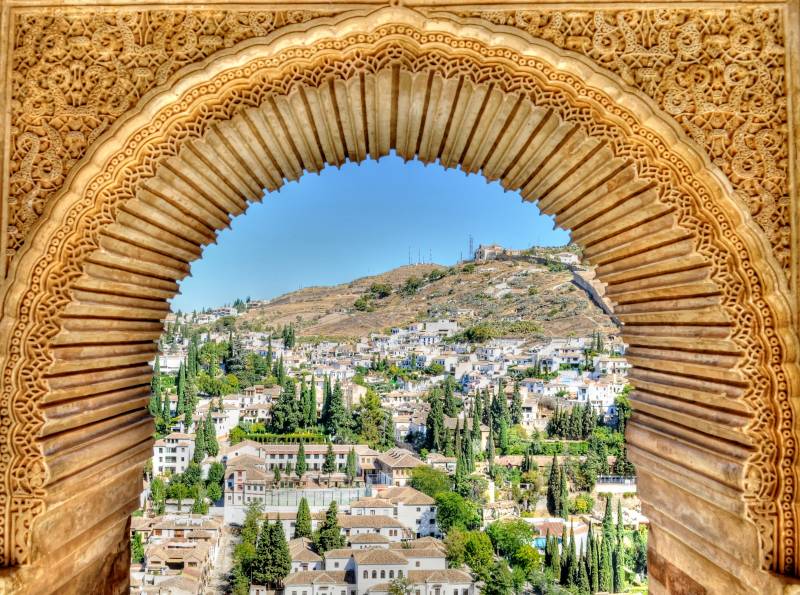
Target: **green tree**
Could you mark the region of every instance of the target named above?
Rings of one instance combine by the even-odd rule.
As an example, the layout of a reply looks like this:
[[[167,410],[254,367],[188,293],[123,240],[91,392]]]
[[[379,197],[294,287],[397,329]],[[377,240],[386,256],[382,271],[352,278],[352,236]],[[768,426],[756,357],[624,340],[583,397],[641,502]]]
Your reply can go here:
[[[255,584],[271,586],[273,577],[272,567],[274,558],[272,548],[270,523],[264,520],[259,535],[256,550],[255,557],[252,563],[252,578]]]
[[[560,490],[559,499],[559,504],[560,516],[566,519],[569,517],[570,509],[568,480],[562,466],[559,477],[559,486]]]
[[[357,473],[357,465],[356,454],[354,448],[351,448],[349,452],[348,452],[345,470],[349,485],[352,485],[355,480]]]
[[[183,500],[187,498],[188,494],[188,489],[186,485],[182,483],[178,482],[175,486],[173,490],[173,495],[177,502],[177,511],[181,512],[182,508]]]
[[[476,503],[454,492],[443,492],[438,494],[435,498],[437,505],[437,523],[442,532],[446,533],[453,527],[466,530],[477,529],[480,525],[480,517],[478,512]]]
[[[162,479],[158,477],[154,477],[150,484],[150,498],[152,505],[152,511],[157,516],[163,515],[165,511],[166,491],[166,487]]]
[[[303,442],[300,442],[297,453],[295,468],[295,473],[299,479],[304,475],[307,470],[307,464],[304,446]]]
[[[345,537],[341,534],[341,530],[338,524],[338,508],[336,502],[332,501],[326,513],[325,519],[320,527],[312,536],[312,543],[317,553],[321,555],[330,550],[340,548],[345,545]]]
[[[305,497],[302,497],[299,503],[296,519],[294,538],[311,537],[312,533],[312,520],[309,506]]]
[[[561,504],[560,495],[561,491],[559,467],[556,454],[554,454],[552,459],[547,487],[547,492],[546,499],[548,512],[552,516],[561,516]]]
[[[280,467],[277,466],[273,468],[273,483],[276,485],[280,485],[281,478],[281,474]]]
[[[393,440],[390,432],[386,432],[389,425],[390,413],[382,408],[380,398],[373,388],[368,387],[366,394],[361,400],[355,412],[356,430],[360,437],[360,441],[367,444],[373,449],[383,450],[393,445]]]
[[[506,561],[502,560],[497,560],[494,565],[491,572],[491,580],[487,580],[481,595],[511,595],[513,591],[513,585],[512,574]]]
[[[162,398],[159,357],[156,356],[154,365],[153,374],[151,381],[151,396],[148,405],[148,410],[154,418],[158,417],[162,414],[163,406],[161,398]]]
[[[205,439],[205,428],[203,423],[198,423],[195,435],[195,443],[193,457],[193,461],[197,463],[201,463],[205,457],[206,448]]]
[[[410,481],[411,487],[434,498],[441,493],[445,493],[450,491],[452,486],[450,477],[447,473],[428,466],[419,466],[412,469]]]
[[[519,383],[515,383],[514,388],[510,413],[510,419],[511,425],[521,424],[523,420],[523,410],[522,401]]]
[[[300,401],[297,399],[295,382],[292,378],[286,377],[282,384],[282,391],[277,401],[272,408],[271,413],[270,428],[272,432],[282,434],[296,432],[302,424],[301,407]]]
[[[499,555],[507,559],[512,559],[523,546],[532,542],[534,535],[534,531],[532,525],[521,519],[507,520],[496,521],[488,525],[486,529],[486,533],[490,539],[495,550]]]
[[[430,409],[426,423],[426,431],[427,445],[430,451],[443,452],[445,444],[445,434],[443,400],[441,395],[438,389],[433,389],[429,394]]]
[[[144,546],[141,533],[138,531],[136,531],[131,539],[131,559],[132,563],[137,564],[141,564],[144,560],[145,554],[144,550]]]
[[[329,436],[340,436],[344,431],[350,427],[350,416],[344,403],[343,389],[338,379],[329,397],[327,410],[323,411],[323,417],[322,421],[326,432]]]
[[[205,419],[204,428],[205,449],[208,455],[215,458],[219,452],[219,444],[217,440],[215,427],[210,410]]]
[[[271,579],[270,586],[277,589],[282,588],[284,580],[291,570],[291,557],[281,521],[277,521],[270,526],[270,545],[272,552],[272,556]]]
[[[455,417],[458,413],[459,409],[457,400],[454,393],[454,388],[455,382],[453,376],[448,374],[443,384],[444,399],[443,408],[444,415],[451,417]]]
[[[322,467],[322,471],[329,475],[336,471],[336,458],[334,452],[332,443],[328,440],[327,448],[325,456]]]
[[[201,484],[196,484],[194,492],[194,501],[192,507],[192,513],[204,515],[208,513],[207,491]]]

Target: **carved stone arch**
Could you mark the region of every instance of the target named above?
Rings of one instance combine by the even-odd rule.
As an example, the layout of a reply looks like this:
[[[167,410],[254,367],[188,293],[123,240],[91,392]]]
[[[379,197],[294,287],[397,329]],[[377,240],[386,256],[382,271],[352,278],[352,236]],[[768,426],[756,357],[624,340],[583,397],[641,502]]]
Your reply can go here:
[[[203,245],[260,194],[329,164],[379,157],[394,149],[402,156],[478,172],[533,201],[571,232],[608,286],[634,365],[634,417],[628,430],[632,458],[639,466],[643,502],[653,522],[651,566],[654,589],[679,592],[682,587],[729,593],[778,592],[780,585],[769,572],[796,574],[796,428],[790,390],[797,385],[797,341],[792,327],[785,280],[761,232],[733,196],[729,182],[654,103],[590,61],[515,30],[444,16],[425,18],[413,10],[397,7],[355,13],[284,28],[269,37],[248,41],[179,72],[168,85],[149,93],[91,148],[39,222],[32,239],[13,260],[3,304],[0,460],[6,478],[0,489],[0,552],[6,565],[24,565],[4,579],[24,592],[89,591],[98,580],[125,581],[128,514],[137,504],[141,467],[151,447],[151,423],[145,410],[152,358],[167,303]]]

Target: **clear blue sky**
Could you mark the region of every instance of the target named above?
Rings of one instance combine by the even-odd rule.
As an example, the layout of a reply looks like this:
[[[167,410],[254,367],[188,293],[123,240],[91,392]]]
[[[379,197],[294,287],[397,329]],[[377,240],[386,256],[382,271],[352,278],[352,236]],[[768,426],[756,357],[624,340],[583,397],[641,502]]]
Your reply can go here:
[[[420,259],[450,266],[462,255],[467,258],[470,234],[474,239],[474,245],[496,243],[513,248],[561,245],[569,241],[568,233],[554,229],[552,218],[541,215],[536,206],[523,202],[517,193],[505,192],[498,183],[487,184],[485,178],[418,162],[405,163],[395,155],[378,161],[345,164],[340,170],[329,166],[320,175],[309,174],[264,197],[263,203],[251,205],[247,212],[233,220],[232,227],[220,233],[217,244],[206,247],[201,259],[192,264],[191,275],[181,283],[181,293],[173,300],[172,309],[185,311],[230,303],[237,298],[267,299],[305,286],[338,284],[408,264],[410,250],[413,263]]]

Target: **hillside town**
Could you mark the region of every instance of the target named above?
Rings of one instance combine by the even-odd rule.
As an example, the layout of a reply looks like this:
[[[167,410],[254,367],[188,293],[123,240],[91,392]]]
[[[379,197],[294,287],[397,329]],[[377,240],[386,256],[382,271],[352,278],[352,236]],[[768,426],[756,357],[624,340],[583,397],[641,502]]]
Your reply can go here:
[[[624,592],[646,586],[646,519],[639,510],[635,471],[626,454],[624,428],[629,412],[626,349],[618,334],[595,332],[588,336],[540,337],[498,332],[496,327],[475,320],[432,318],[351,340],[299,336],[293,325],[255,331],[237,325],[237,318],[260,303],[249,298],[220,309],[168,315],[154,372],[149,408],[156,421],[157,434],[140,504],[131,526],[131,593],[152,594],[216,593],[309,595],[314,593],[443,595]],[[480,247],[479,258],[496,258],[495,246]],[[374,300],[397,288],[373,287]]]

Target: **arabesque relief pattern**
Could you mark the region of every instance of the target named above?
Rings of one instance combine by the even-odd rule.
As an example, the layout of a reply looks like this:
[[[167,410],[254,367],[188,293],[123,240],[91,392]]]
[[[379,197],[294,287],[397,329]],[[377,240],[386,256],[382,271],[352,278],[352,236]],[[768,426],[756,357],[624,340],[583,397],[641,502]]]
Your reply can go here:
[[[518,28],[561,47],[586,55],[653,99],[684,128],[731,180],[739,196],[768,237],[780,262],[788,268],[791,254],[788,178],[788,137],[784,35],[780,10],[772,8],[743,6],[739,8],[626,10],[620,11],[551,10],[483,11],[462,14]]]
[[[784,37],[779,9],[744,6],[724,9],[588,10],[485,11],[465,13],[498,24],[513,26],[561,47],[586,55],[657,101],[701,145],[731,180],[739,196],[769,238],[777,258],[789,273],[791,224],[789,211],[787,121]],[[174,10],[20,16],[15,34],[8,242],[8,258],[21,246],[47,202],[94,139],[150,89],[162,83],[179,68],[198,61],[241,40],[264,35],[286,25],[304,21],[324,13],[305,11],[180,11]]]
[[[41,488],[49,479],[43,476],[42,454],[33,447],[44,423],[40,408],[48,393],[47,370],[52,361],[51,343],[64,327],[62,317],[77,279],[84,273],[87,259],[98,250],[103,231],[115,222],[120,208],[134,199],[141,185],[156,175],[158,167],[177,154],[190,139],[201,139],[215,124],[231,119],[244,109],[263,105],[302,87],[317,88],[335,80],[352,80],[396,66],[412,73],[434,73],[446,79],[461,79],[523,96],[609,146],[616,157],[634,164],[637,177],[654,182],[659,202],[669,206],[680,229],[695,240],[695,249],[708,265],[725,317],[719,319],[711,307],[707,311],[720,327],[731,326],[736,364],[722,375],[733,388],[725,395],[734,410],[744,403],[750,421],[741,447],[753,450],[747,466],[745,493],[749,517],[758,528],[766,568],[791,574],[796,571],[796,539],[794,519],[796,443],[787,379],[783,367],[785,347],[774,330],[777,315],[763,297],[765,270],[760,270],[731,223],[731,215],[718,207],[714,193],[671,148],[670,143],[642,126],[633,115],[601,90],[587,87],[573,74],[555,70],[542,61],[499,47],[492,47],[440,33],[427,33],[406,25],[386,25],[369,34],[317,42],[312,48],[292,49],[232,71],[191,90],[154,116],[151,125],[126,141],[123,149],[105,163],[104,170],[82,188],[81,200],[67,213],[36,266],[13,332],[12,350],[3,373],[3,417],[13,422],[0,428],[1,462],[20,481],[12,487],[15,497],[9,514],[8,502],[0,502],[13,527],[0,526],[0,535],[14,535],[13,549],[2,543],[10,564],[29,561],[31,511],[40,507]],[[670,374],[681,375],[681,358],[670,361],[670,354],[648,356],[644,349],[637,366],[656,366],[660,357]],[[688,373],[713,386],[720,377],[719,364],[709,364],[707,371],[699,364]],[[364,133],[369,152],[375,157],[374,141]],[[299,159],[307,170],[322,167]],[[177,267],[176,278],[188,271]],[[639,313],[645,325],[649,316]],[[651,319],[664,319],[656,312]]]
[[[231,47],[242,40],[264,36],[280,28],[332,13],[328,11],[259,11],[116,10],[102,12],[86,11],[79,14],[21,14],[16,22],[12,69],[12,113],[8,237],[8,258],[22,245],[31,227],[41,215],[48,201],[63,184],[68,174],[93,142],[121,115],[133,107],[145,92],[164,83],[180,68],[202,60],[218,50]]]

